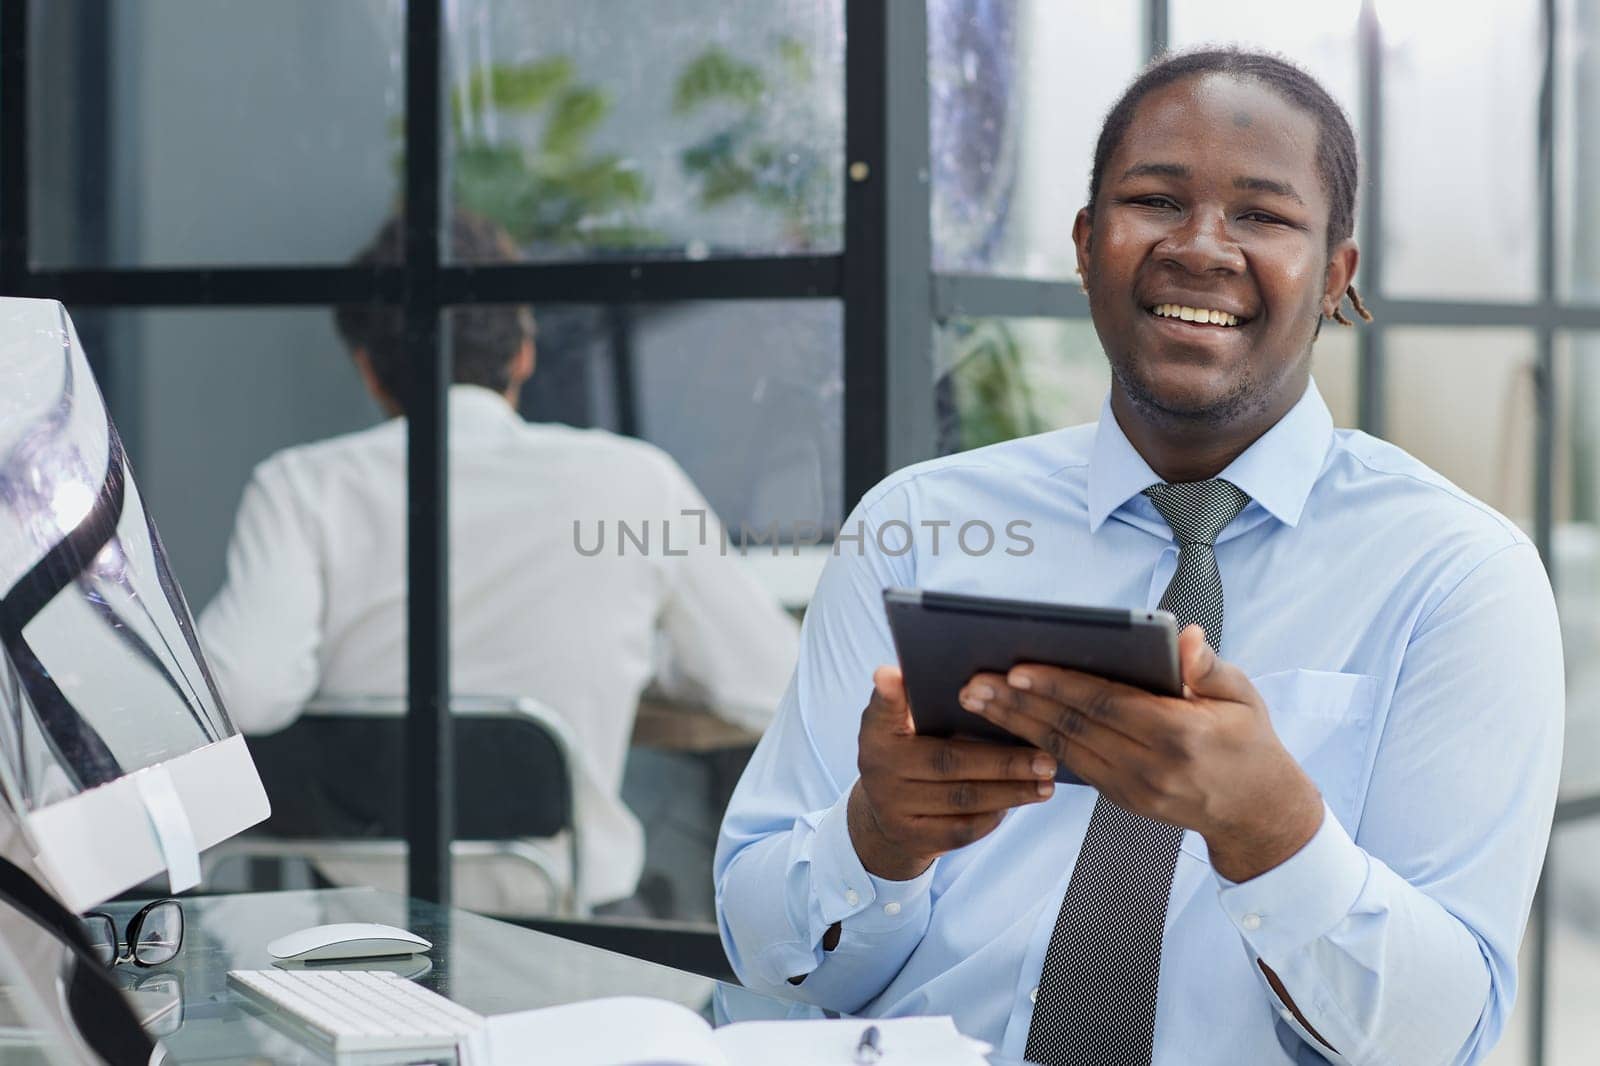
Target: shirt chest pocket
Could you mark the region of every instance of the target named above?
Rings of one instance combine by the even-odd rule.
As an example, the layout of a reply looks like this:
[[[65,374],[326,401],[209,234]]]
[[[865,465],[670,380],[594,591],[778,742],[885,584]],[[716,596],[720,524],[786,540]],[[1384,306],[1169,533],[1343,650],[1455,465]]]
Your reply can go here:
[[[1250,678],[1268,709],[1272,725],[1281,743],[1313,780],[1341,824],[1353,832],[1361,812],[1379,680],[1371,675],[1295,669]],[[1184,835],[1183,850],[1202,861],[1206,860],[1204,842],[1190,831]]]
[[[1355,827],[1361,811],[1379,679],[1369,675],[1296,669],[1251,678],[1269,711],[1272,725],[1281,742],[1322,791],[1325,800],[1346,827]]]

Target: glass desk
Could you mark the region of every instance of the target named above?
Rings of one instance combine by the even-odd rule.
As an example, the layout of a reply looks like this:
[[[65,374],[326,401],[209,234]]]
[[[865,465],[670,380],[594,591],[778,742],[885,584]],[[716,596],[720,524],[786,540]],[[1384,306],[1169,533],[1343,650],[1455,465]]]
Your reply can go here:
[[[163,1039],[172,1063],[304,1064],[329,1062],[268,1019],[267,1011],[227,982],[229,969],[265,969],[273,966],[265,945],[284,934],[320,924],[362,921],[401,926],[426,938],[435,945],[429,955],[356,963],[323,964],[328,968],[381,968],[412,976],[425,986],[480,1014],[497,1014],[606,996],[635,995],[661,998],[690,1007],[715,1023],[823,1016],[814,1008],[756,994],[740,987],[472,914],[370,889],[337,889],[200,897],[182,900],[186,923],[183,949],[173,962],[154,968],[119,967],[118,977],[126,986],[179,991],[180,1009],[151,1027]],[[122,923],[138,909],[139,903],[119,903],[102,908]]]

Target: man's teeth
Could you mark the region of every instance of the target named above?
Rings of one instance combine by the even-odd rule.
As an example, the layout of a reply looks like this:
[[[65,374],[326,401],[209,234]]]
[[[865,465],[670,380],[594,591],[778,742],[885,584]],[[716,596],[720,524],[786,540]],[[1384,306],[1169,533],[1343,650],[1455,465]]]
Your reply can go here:
[[[1237,326],[1239,319],[1230,313],[1213,309],[1197,308],[1174,304],[1160,304],[1152,308],[1152,313],[1160,317],[1178,318],[1184,321],[1226,326]]]

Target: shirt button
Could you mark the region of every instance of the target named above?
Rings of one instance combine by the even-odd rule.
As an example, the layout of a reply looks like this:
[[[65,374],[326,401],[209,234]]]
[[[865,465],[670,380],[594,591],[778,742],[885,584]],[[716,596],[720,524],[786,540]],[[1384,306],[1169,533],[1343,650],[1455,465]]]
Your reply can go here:
[[[1030,991],[1029,996],[1031,1002],[1036,1004],[1038,999],[1039,990],[1038,986],[1034,986]]]
[[[1248,931],[1255,931],[1261,928],[1262,923],[1262,919],[1260,915],[1252,912],[1245,915],[1241,920],[1241,924],[1244,929]]]
[[[848,905],[853,907],[859,904],[859,895],[854,889],[846,891],[845,898]]]
[[[901,904],[896,901],[892,901],[885,904],[883,908],[884,913],[891,917],[898,915],[901,910]]]

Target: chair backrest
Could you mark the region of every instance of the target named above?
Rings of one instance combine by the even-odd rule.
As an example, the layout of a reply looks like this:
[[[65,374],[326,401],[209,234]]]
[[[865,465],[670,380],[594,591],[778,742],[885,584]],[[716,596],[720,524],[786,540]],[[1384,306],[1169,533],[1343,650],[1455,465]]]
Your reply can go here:
[[[360,714],[331,711],[340,704],[319,703],[279,733],[251,738],[248,743],[272,805],[272,816],[260,829],[274,836],[301,839],[393,839],[405,837],[404,720],[400,700],[360,699]],[[549,715],[528,713],[531,702],[479,700],[475,708],[469,699],[454,704],[456,840],[489,841],[551,836],[573,825],[573,785],[565,729]]]

